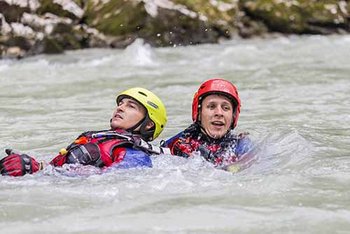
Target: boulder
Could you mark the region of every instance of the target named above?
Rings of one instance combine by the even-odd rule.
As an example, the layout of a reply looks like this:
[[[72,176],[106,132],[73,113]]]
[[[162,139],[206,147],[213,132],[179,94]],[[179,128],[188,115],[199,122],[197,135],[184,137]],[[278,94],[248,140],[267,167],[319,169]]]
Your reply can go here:
[[[237,35],[244,38],[267,35],[271,33],[296,34],[315,34],[348,33],[350,29],[349,18],[350,6],[349,1],[341,0],[322,0],[318,1],[302,0],[32,0],[28,1],[20,0],[0,0],[0,51],[2,57],[14,57],[18,58],[43,53],[61,53],[65,50],[69,50],[98,47],[124,48],[138,38],[142,38],[147,43],[153,46],[173,46],[190,45],[204,43],[216,43],[223,39],[228,39]]]
[[[214,1],[204,0],[200,1],[180,0],[173,1],[163,0],[158,1],[124,0],[106,1],[99,0],[91,2],[87,7],[86,14],[86,21],[89,26],[97,29],[104,34],[111,36],[115,36],[111,43],[115,47],[123,46],[131,42],[136,38],[142,38],[148,43],[154,46],[164,46],[185,45],[203,43],[215,43],[221,38],[229,38],[232,32],[235,31],[235,15],[238,10],[238,5],[234,3],[224,3],[220,1]]]
[[[270,31],[285,33],[305,34],[325,34],[336,33],[342,30],[346,30],[349,31],[349,14],[348,8],[349,4],[345,1],[331,0],[314,1],[306,0],[281,1],[261,0],[247,0],[242,5],[242,10],[251,18],[256,21],[259,21],[264,23]]]

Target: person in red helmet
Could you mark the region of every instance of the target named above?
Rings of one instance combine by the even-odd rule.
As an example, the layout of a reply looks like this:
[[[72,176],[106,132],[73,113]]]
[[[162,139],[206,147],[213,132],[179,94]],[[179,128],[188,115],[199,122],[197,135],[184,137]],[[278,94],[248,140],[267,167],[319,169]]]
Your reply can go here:
[[[226,80],[218,78],[214,78],[206,81],[200,85],[199,89],[194,95],[192,106],[192,117],[193,123],[183,131],[166,141],[163,146],[169,147],[172,154],[177,156],[188,157],[192,156],[194,152],[198,152],[208,161],[212,163],[217,167],[231,171],[236,171],[242,169],[242,165],[248,166],[246,163],[238,164],[252,149],[252,143],[246,133],[242,134],[234,134],[232,130],[236,127],[240,113],[241,101],[236,87],[230,82]]]

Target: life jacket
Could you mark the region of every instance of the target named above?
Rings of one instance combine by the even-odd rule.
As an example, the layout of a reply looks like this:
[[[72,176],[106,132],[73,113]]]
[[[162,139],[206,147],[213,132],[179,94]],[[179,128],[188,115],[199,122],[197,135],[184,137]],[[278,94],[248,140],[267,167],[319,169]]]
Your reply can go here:
[[[241,156],[250,150],[252,145],[250,140],[245,134],[241,134],[237,135],[232,133],[232,131],[228,132],[226,135],[219,139],[214,139],[209,137],[202,132],[198,124],[194,123],[184,130],[173,137],[165,141],[165,146],[169,147],[172,155],[175,155],[185,157],[190,157],[193,152],[199,152],[202,157],[206,160],[212,163],[216,166],[219,166],[231,164],[239,160]]]
[[[78,163],[84,165],[92,165],[98,167],[108,167],[126,160],[123,164],[127,168],[139,166],[146,166],[151,167],[152,163],[150,159],[149,154],[143,151],[133,149],[133,141],[130,140],[130,133],[120,130],[104,130],[100,131],[89,131],[82,134],[71,144],[64,150],[61,150],[59,155],[58,155],[49,163],[54,166],[61,166],[64,164]],[[133,135],[134,139],[138,136]]]

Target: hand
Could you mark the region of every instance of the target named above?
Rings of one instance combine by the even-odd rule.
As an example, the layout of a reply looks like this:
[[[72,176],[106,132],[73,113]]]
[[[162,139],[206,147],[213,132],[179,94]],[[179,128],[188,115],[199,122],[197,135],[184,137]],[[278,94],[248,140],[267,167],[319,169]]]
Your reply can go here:
[[[201,144],[198,148],[198,150],[200,153],[200,155],[208,161],[213,161],[214,157],[212,152],[208,149],[206,148],[202,145]]]
[[[36,172],[41,169],[42,169],[42,165],[39,163],[33,158],[25,154],[21,154],[15,153],[12,150],[6,149],[7,156],[0,160],[0,172],[2,175],[15,176],[22,176],[26,174],[31,174]]]
[[[159,147],[149,143],[142,139],[138,137],[132,137],[132,140],[134,148],[139,149],[140,149],[147,152],[151,154],[158,154],[156,155],[163,154],[171,154],[170,149],[168,148],[163,147]]]

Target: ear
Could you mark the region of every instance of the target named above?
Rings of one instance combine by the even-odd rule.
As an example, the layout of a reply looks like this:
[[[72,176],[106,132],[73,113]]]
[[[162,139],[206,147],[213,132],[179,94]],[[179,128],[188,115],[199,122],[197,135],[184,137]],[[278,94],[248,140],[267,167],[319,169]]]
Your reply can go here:
[[[148,130],[154,127],[156,125],[152,122],[154,121],[148,121],[148,123],[146,125],[145,129]]]

